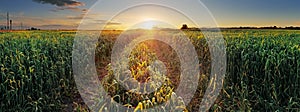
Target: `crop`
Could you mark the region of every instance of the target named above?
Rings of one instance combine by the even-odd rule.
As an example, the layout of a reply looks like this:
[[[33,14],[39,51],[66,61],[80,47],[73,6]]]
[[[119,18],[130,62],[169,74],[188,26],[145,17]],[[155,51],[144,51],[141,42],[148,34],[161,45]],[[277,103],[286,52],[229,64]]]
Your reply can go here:
[[[226,42],[227,60],[226,76],[223,82],[224,86],[219,96],[212,107],[210,111],[299,111],[300,103],[300,31],[296,30],[223,30],[222,33]],[[18,32],[8,32],[0,34],[0,102],[0,111],[90,111],[81,99],[79,94],[73,77],[72,64],[72,51],[75,32],[69,31],[22,31]],[[141,82],[147,82],[148,80],[159,80],[163,84],[155,92],[147,94],[140,94],[135,91],[128,91],[115,79],[119,78],[125,81],[123,77],[124,72],[118,71],[112,71],[110,62],[112,49],[115,41],[122,32],[120,31],[104,31],[99,38],[95,52],[95,64],[101,85],[112,98],[107,101],[98,102],[100,111],[116,111],[120,108],[114,104],[117,103],[133,110],[138,111],[158,107],[158,111],[173,110],[180,109],[186,111],[197,111],[202,98],[209,83],[211,64],[211,58],[208,46],[202,33],[198,31],[186,31],[184,32],[194,45],[198,55],[200,71],[200,77],[197,91],[193,97],[192,101],[188,104],[183,103],[181,97],[176,95],[175,91],[180,81],[180,63],[176,53],[171,47],[161,42],[152,40],[139,44],[131,53],[129,57],[129,71],[126,72],[133,78]],[[166,73],[152,68],[156,62],[155,60],[161,60],[167,69]],[[143,89],[142,87],[137,87],[136,90]],[[117,73],[117,77],[112,74]],[[167,105],[165,101],[170,101]]]
[[[13,33],[5,33],[0,35],[0,46],[1,50],[0,52],[1,58],[0,65],[1,69],[0,90],[1,95],[0,98],[1,103],[0,110],[5,111],[45,111],[49,110],[56,111],[60,110],[66,105],[62,105],[71,102],[72,93],[76,90],[72,76],[71,63],[71,55],[73,38],[71,34],[60,32],[51,33],[49,32],[17,32]]]

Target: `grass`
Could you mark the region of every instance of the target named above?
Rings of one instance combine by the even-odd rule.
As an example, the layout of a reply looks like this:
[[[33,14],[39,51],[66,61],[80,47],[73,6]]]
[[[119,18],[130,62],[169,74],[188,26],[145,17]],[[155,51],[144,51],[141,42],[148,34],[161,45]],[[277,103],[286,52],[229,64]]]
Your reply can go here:
[[[299,70],[300,66],[300,31],[294,30],[224,30],[222,33],[227,45],[227,72],[224,82],[224,86],[218,98],[209,111],[299,111],[300,103],[300,74]],[[45,31],[30,31],[26,32],[10,32],[0,34],[0,66],[1,70],[0,89],[0,111],[90,111],[81,99],[78,92],[73,78],[72,63],[72,48],[75,32]],[[193,31],[186,31],[185,34],[189,37],[196,49],[200,63],[199,64],[201,70],[198,88],[191,102],[186,106],[180,101],[181,97],[174,94],[180,80],[179,73],[180,62],[175,52],[167,45],[161,42],[155,41],[148,41],[141,44],[133,50],[129,58],[131,76],[136,79],[143,82],[147,81],[150,77],[149,73],[152,72],[148,67],[157,59],[161,60],[166,66],[167,70],[164,78],[158,75],[156,79],[165,79],[165,85],[155,92],[150,94],[143,95],[132,92],[127,92],[119,83],[113,83],[115,79],[110,68],[110,57],[112,48],[115,40],[121,32],[108,31],[101,34],[101,38],[99,38],[96,50],[95,60],[98,73],[103,85],[115,101],[128,107],[132,107],[137,111],[154,107],[167,101],[171,101],[172,105],[166,104],[157,111],[167,110],[173,106],[184,110],[193,111],[197,110],[209,82],[210,66],[211,59],[206,41],[201,32]],[[108,107],[106,103],[100,103],[102,111],[106,110],[117,109]],[[171,95],[176,96],[175,99],[170,99]],[[122,72],[118,75],[122,76]],[[116,89],[108,89],[112,87]]]

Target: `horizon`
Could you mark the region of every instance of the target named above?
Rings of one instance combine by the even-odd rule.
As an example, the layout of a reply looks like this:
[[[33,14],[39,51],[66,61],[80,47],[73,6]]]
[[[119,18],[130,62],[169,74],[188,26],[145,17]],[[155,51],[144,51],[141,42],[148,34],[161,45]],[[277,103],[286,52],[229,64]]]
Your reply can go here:
[[[283,27],[273,26],[239,26],[234,26],[232,27],[188,27],[187,29],[175,28],[157,27],[147,28],[137,27],[129,29],[104,29],[100,30],[94,29],[80,29],[83,31],[116,31],[133,30],[194,30],[199,29],[197,30],[206,29],[240,29],[295,29],[300,30],[300,26],[287,26]],[[2,28],[1,24],[0,26],[0,31],[76,31],[81,30],[76,28],[74,29],[41,29],[33,27],[30,27],[26,29],[14,29],[10,30],[4,29],[1,29]],[[32,28],[36,28],[34,30],[30,29]],[[3,28],[7,26],[3,26]]]
[[[108,19],[109,16],[113,15],[111,10],[118,7],[120,4],[110,4],[116,7],[107,7],[101,8],[107,12],[94,12],[89,10],[98,0],[91,0],[87,1],[79,0],[66,0],[62,1],[42,0],[16,0],[12,2],[9,0],[4,0],[0,5],[0,29],[6,26],[6,13],[9,12],[10,16],[10,20],[13,20],[13,30],[27,29],[33,27],[45,30],[76,30],[83,18],[89,19],[90,25],[99,24],[106,24],[107,28],[113,30],[138,29],[138,28],[147,29],[152,29],[153,27],[162,28],[180,28],[182,24],[187,24],[191,27],[196,27],[183,18],[175,18],[170,21],[172,25],[161,24],[158,22],[152,22],[145,23],[145,21],[154,21],[162,19],[161,15],[171,13],[173,12],[152,6],[144,7],[143,10],[149,13],[146,15],[136,15],[134,10],[128,11],[112,20]],[[270,27],[275,26],[284,28],[285,27],[300,27],[300,15],[298,12],[300,9],[296,4],[300,4],[300,1],[282,1],[278,0],[262,1],[257,0],[249,1],[219,0],[200,0],[210,11],[215,18],[215,20],[218,24],[218,28],[247,27]],[[190,13],[200,18],[199,11],[195,10],[191,10]],[[143,22],[140,26],[133,27],[136,23],[136,21]],[[185,8],[189,6],[182,6],[178,5],[178,8]],[[183,3],[188,3],[193,0],[187,0]],[[203,25],[199,28],[211,27]],[[118,1],[122,4],[127,4],[123,1]],[[89,12],[89,18],[84,16]],[[168,3],[173,3],[170,1],[165,1]],[[160,12],[161,14],[157,14],[156,12]],[[175,14],[173,16],[181,16]],[[21,5],[15,5],[17,4],[23,4]],[[94,28],[89,30],[95,30]]]

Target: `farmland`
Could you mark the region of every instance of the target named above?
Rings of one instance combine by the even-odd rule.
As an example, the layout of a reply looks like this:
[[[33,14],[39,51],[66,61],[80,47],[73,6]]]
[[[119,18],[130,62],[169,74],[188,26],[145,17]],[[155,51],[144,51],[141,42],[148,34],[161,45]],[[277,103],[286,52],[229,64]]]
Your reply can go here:
[[[228,111],[232,110],[249,111],[300,111],[300,30],[239,30],[222,30],[226,44],[227,62],[226,75],[220,95],[212,106],[210,111]],[[88,111],[88,109],[81,99],[77,90],[73,75],[72,64],[72,57],[73,43],[76,32],[60,31],[22,31],[18,32],[0,32],[0,66],[1,70],[0,89],[0,111]],[[200,31],[186,31],[184,32],[191,41],[194,46],[198,56],[200,71],[200,77],[196,93],[190,103],[185,106],[180,99],[181,98],[172,92],[178,87],[180,71],[180,65],[178,57],[171,47],[162,42],[156,41],[149,41],[141,43],[131,53],[129,59],[129,67],[133,78],[141,82],[146,82],[150,75],[151,70],[147,67],[153,64],[157,59],[161,60],[167,69],[164,76],[156,76],[153,78],[164,81],[164,85],[159,88],[156,92],[145,95],[138,95],[133,92],[126,92],[125,88],[119,84],[115,83],[110,61],[113,46],[116,39],[120,34],[120,31],[104,31],[98,41],[95,53],[95,65],[102,85],[109,95],[111,95],[113,100],[127,107],[132,107],[136,110],[141,110],[154,107],[160,104],[165,105],[157,111],[182,109],[186,111],[197,111],[209,82],[211,61],[209,49],[206,40]],[[112,108],[107,106],[107,102],[99,102],[101,111],[117,110],[119,108]],[[162,104],[170,99],[171,104]],[[172,109],[170,105],[178,108]]]

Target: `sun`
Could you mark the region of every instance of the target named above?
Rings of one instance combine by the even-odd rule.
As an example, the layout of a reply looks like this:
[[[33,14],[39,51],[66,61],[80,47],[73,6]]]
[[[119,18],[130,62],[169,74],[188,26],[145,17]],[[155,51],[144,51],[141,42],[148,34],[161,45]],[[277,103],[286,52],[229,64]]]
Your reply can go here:
[[[141,24],[139,26],[140,28],[145,29],[151,29],[157,25],[157,21],[156,23],[155,19],[151,18],[145,18]]]

